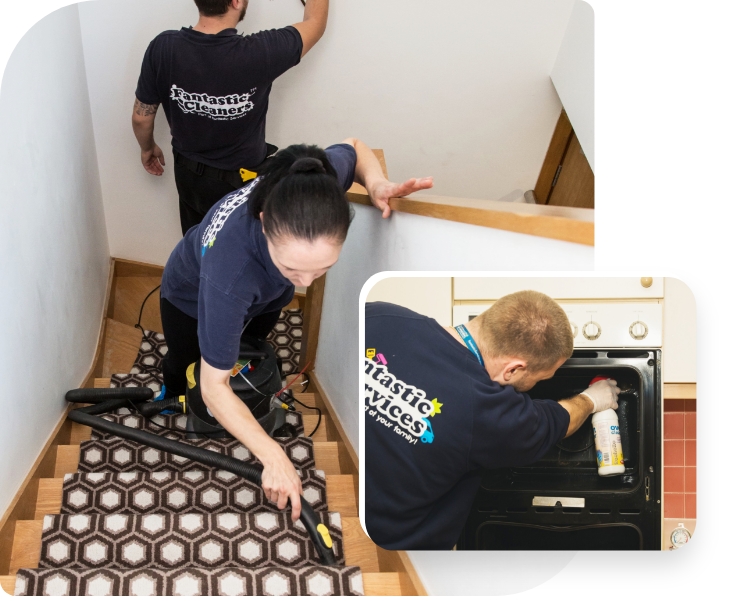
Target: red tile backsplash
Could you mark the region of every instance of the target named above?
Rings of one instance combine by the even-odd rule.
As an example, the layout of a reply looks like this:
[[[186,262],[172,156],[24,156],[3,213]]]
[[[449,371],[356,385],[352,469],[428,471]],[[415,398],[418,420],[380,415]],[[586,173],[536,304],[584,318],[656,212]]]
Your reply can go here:
[[[684,467],[685,473],[684,479],[685,481],[685,492],[690,493],[696,493],[696,467]]]
[[[685,446],[686,442],[681,440],[666,440],[664,443],[664,466],[682,466],[686,465],[685,460]]]
[[[665,399],[664,404],[664,439],[663,443],[664,463],[664,514],[666,518],[696,518],[696,399]]]
[[[681,412],[685,411],[685,401],[682,399],[666,399],[664,409],[667,412]]]
[[[685,452],[685,457],[684,464],[687,466],[696,466],[696,440],[684,440]]]
[[[681,493],[665,493],[664,497],[665,499],[664,503],[665,515],[667,517],[675,517],[680,518],[685,517],[685,495]]]
[[[665,483],[664,488],[666,492],[674,492],[681,493],[685,492],[684,481],[684,472],[685,468],[681,467],[665,467],[664,474]]]
[[[684,439],[685,417],[685,413],[664,413],[665,425],[665,440],[673,439],[677,439],[681,440]]]

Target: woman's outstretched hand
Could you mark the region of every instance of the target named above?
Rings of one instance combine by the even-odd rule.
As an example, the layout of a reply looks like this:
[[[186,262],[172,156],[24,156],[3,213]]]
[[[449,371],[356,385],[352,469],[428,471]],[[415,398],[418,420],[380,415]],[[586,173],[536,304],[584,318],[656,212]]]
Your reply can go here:
[[[433,188],[433,177],[427,177],[425,178],[412,178],[400,184],[388,181],[384,178],[372,184],[367,188],[372,204],[382,212],[384,218],[388,218],[391,213],[391,208],[389,205],[389,199],[396,197],[404,197],[420,190]]]

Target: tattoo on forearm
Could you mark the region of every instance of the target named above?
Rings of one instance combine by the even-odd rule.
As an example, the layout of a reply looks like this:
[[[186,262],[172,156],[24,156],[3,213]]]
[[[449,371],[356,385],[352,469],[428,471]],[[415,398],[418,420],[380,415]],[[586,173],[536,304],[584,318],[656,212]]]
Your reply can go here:
[[[135,98],[134,111],[136,115],[145,117],[155,115],[158,109],[159,104],[146,104],[141,102]]]

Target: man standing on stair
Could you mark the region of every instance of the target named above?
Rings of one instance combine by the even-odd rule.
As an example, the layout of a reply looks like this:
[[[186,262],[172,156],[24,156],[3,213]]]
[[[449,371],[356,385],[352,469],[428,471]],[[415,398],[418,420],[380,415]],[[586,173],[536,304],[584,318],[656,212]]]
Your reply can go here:
[[[183,233],[200,222],[213,204],[254,177],[261,165],[277,149],[265,143],[265,128],[269,94],[274,80],[299,62],[321,37],[326,29],[329,0],[307,0],[303,21],[287,27],[240,36],[234,27],[244,18],[249,0],[195,0],[200,15],[196,26],[161,33],[150,44],[145,54],[136,92],[132,121],[134,133],[141,148],[141,164],[151,174],[159,176],[164,172],[165,157],[153,138],[154,121],[157,110],[162,105],[172,133],[175,181],[178,190],[181,225]]]

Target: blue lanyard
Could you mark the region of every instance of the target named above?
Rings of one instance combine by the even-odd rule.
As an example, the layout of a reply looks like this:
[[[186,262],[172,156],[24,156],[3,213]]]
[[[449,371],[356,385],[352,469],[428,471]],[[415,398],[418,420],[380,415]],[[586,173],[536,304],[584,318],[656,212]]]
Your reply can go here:
[[[467,346],[467,347],[479,361],[480,365],[484,367],[484,362],[481,354],[473,338],[469,332],[464,325],[457,325],[455,329]]]

